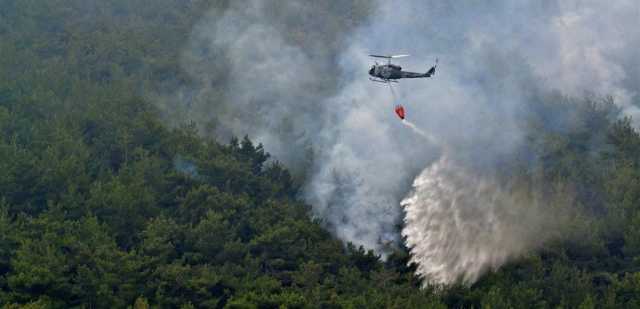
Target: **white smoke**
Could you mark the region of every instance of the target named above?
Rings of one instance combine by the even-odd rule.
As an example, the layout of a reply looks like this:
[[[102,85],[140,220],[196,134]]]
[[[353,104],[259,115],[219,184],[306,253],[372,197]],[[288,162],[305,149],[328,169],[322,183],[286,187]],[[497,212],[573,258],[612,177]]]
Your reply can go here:
[[[268,16],[270,4],[266,1],[246,1],[241,3],[235,2],[224,11],[214,10],[194,29],[190,46],[183,54],[183,67],[198,83],[192,101],[191,118],[203,122],[214,119],[210,129],[219,137],[227,140],[233,136],[249,135],[253,139],[266,144],[270,152],[283,161],[290,163],[301,161],[303,153],[290,150],[304,147],[307,130],[318,131],[316,116],[322,115],[324,107],[313,103],[327,93],[322,91],[323,82],[317,75],[322,63],[310,61],[311,56],[300,47],[287,42],[282,29],[284,21],[275,22],[276,18]],[[297,7],[282,6],[287,9],[282,14],[288,18]]]
[[[337,48],[340,39],[344,40],[354,29],[332,29],[332,15],[339,14],[354,16],[368,6],[344,1],[329,5],[271,1],[248,1],[233,4],[223,11],[212,11],[194,30],[189,48],[184,51],[183,67],[197,83],[195,87],[177,91],[189,98],[190,118],[198,122],[205,134],[209,129],[221,139],[247,134],[254,140],[263,143],[268,152],[291,167],[305,166],[308,176],[302,196],[313,206],[315,215],[324,219],[330,229],[341,239],[384,253],[382,243],[400,239],[398,226],[401,222],[400,199],[407,191],[414,174],[436,155],[424,156],[430,146],[414,143],[418,135],[406,133],[393,112],[393,105],[387,87],[372,87],[367,83],[353,83],[354,76],[367,82],[366,68],[370,63],[365,50],[358,50],[346,41],[344,50]],[[358,57],[339,57],[345,50]],[[331,12],[317,10],[326,5]],[[341,87],[342,91],[336,92],[336,87]]]
[[[483,271],[499,267],[508,259],[535,248],[541,239],[531,239],[546,223],[537,202],[514,196],[487,172],[501,169],[501,158],[508,157],[523,141],[523,122],[534,101],[552,91],[577,96],[585,94],[612,95],[628,115],[636,115],[640,69],[637,52],[640,48],[640,6],[635,0],[609,1],[485,1],[472,3],[437,0],[379,1],[367,25],[354,29],[345,24],[335,25],[330,17],[336,14],[358,14],[364,2],[253,1],[234,2],[228,10],[210,12],[193,32],[191,43],[184,53],[184,68],[195,82],[195,86],[176,91],[181,102],[187,102],[189,117],[219,137],[249,134],[277,158],[294,167],[305,164],[309,153],[313,153],[312,167],[308,167],[304,196],[338,237],[384,254],[387,240],[401,240],[397,227],[405,215],[403,232],[419,272],[428,282],[448,284],[457,280],[473,283]],[[408,53],[414,55],[399,62],[406,70],[425,72],[438,57],[441,65],[433,78],[402,81],[396,89],[397,97],[392,97],[387,86],[369,82],[365,73],[372,62],[368,53]],[[411,123],[403,124],[393,113],[394,104],[404,104]]]

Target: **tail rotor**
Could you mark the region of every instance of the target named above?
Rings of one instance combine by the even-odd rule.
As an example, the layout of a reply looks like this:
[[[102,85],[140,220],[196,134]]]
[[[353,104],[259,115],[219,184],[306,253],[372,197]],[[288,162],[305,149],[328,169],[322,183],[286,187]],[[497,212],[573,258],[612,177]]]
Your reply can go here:
[[[429,70],[425,75],[428,77],[430,77],[434,75],[435,74],[438,63],[438,58],[436,58],[435,63]]]

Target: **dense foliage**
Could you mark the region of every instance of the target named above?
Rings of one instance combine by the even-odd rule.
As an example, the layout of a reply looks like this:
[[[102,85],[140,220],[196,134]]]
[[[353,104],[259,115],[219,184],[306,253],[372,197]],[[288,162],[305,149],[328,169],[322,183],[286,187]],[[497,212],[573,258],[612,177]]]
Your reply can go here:
[[[128,307],[211,308],[364,308],[486,307],[493,308],[559,307],[564,308],[634,308],[640,306],[640,207],[640,137],[627,119],[617,120],[618,113],[611,101],[591,99],[576,102],[562,98],[546,98],[532,107],[534,116],[523,125],[530,127],[529,144],[513,162],[515,177],[542,184],[546,191],[557,192],[561,186],[581,214],[571,222],[570,235],[489,275],[471,287],[458,286],[442,290],[419,289],[420,282],[406,265],[407,253],[400,250],[384,263],[370,252],[344,245],[323,230],[321,223],[310,219],[308,206],[296,200],[298,185],[283,166],[269,160],[263,149],[246,138],[223,144],[200,136],[191,123],[169,129],[152,103],[142,95],[146,89],[189,81],[179,67],[177,46],[183,46],[194,23],[209,7],[225,8],[226,1],[129,0],[95,1],[65,0],[56,1],[8,0],[0,3],[0,192],[0,304],[8,308]],[[349,25],[351,13],[345,12],[338,22]]]

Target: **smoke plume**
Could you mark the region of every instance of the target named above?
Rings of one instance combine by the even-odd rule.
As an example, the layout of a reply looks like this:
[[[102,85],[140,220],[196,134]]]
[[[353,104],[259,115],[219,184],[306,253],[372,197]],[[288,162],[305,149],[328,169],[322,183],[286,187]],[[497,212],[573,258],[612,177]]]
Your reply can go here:
[[[494,174],[504,168],[503,164],[524,142],[526,119],[536,101],[553,91],[575,97],[587,94],[612,95],[626,115],[636,116],[640,67],[637,51],[640,47],[640,6],[634,1],[495,1],[465,2],[408,0],[400,2],[335,1],[312,4],[305,1],[244,1],[210,12],[193,31],[190,45],[184,50],[183,65],[194,83],[175,92],[180,106],[170,106],[198,123],[203,132],[223,138],[246,134],[258,141],[279,160],[306,175],[303,196],[313,207],[315,216],[321,217],[338,237],[386,255],[389,241],[397,243],[404,237],[419,271],[428,283],[474,282],[484,271],[497,268],[511,258],[537,248],[548,236],[541,232],[560,223],[544,213],[551,210],[533,196],[519,192],[535,191],[502,182]],[[414,57],[398,60],[405,70],[425,72],[438,57],[441,65],[433,78],[401,81],[393,97],[386,85],[370,83],[365,73],[373,61],[366,55],[372,53],[410,53]],[[398,121],[392,110],[395,104],[403,104],[407,110],[407,122]]]

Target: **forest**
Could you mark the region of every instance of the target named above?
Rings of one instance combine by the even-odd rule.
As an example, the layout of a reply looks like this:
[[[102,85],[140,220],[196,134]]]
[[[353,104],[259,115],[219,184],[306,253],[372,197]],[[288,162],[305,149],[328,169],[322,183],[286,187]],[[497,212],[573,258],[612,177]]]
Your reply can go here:
[[[568,235],[485,275],[473,285],[422,287],[422,280],[414,275],[407,248],[399,248],[385,260],[367,249],[343,242],[332,235],[299,197],[300,179],[246,135],[222,141],[204,133],[194,122],[167,121],[167,110],[157,106],[145,92],[191,82],[180,66],[180,46],[185,46],[194,23],[210,8],[224,9],[230,1],[126,0],[94,1],[68,0],[7,0],[0,2],[0,306],[8,308],[640,308],[640,136],[610,97],[571,98],[560,95],[543,97],[530,108],[536,112],[523,123],[529,144],[510,160],[511,176],[523,182],[543,183],[543,190],[559,193],[580,211],[561,231]],[[358,11],[335,16],[337,25],[353,25],[362,22],[363,14]],[[367,10],[364,1],[353,10]]]

